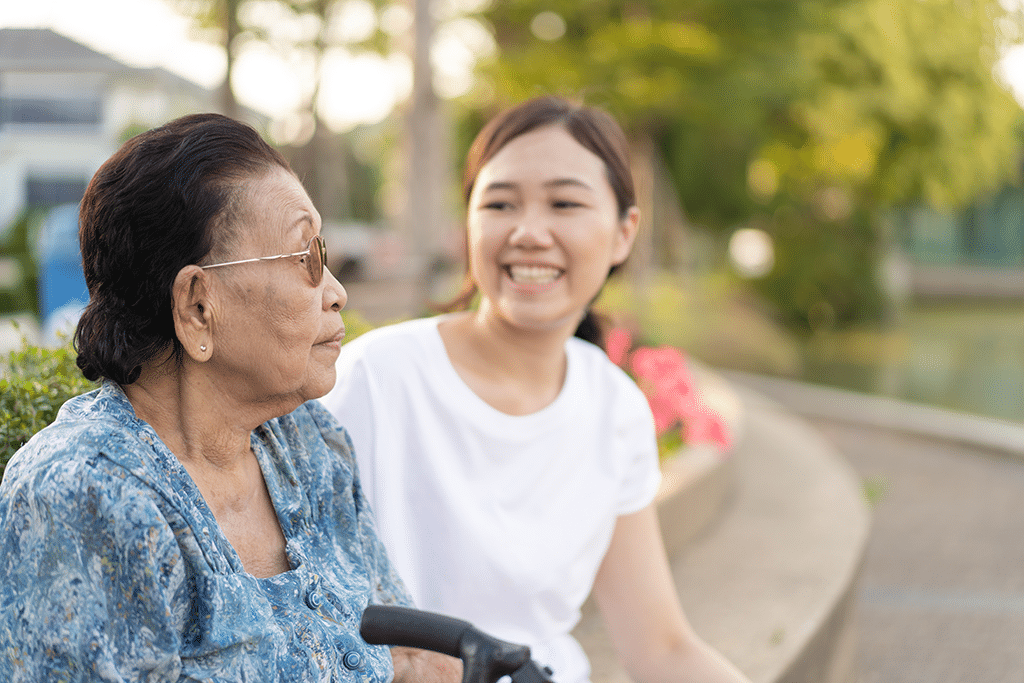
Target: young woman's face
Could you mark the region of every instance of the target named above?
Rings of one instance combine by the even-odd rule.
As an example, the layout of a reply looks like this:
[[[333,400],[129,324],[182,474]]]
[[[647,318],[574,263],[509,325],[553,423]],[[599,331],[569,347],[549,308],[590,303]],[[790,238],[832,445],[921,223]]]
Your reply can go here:
[[[611,266],[621,263],[629,254],[639,217],[635,206],[622,218],[602,159],[581,145],[561,126],[548,126],[524,134],[511,140],[482,167],[473,185],[467,216],[470,271],[481,293],[481,315],[494,316],[518,329],[540,331],[566,331],[571,335],[586,309],[603,284]]]

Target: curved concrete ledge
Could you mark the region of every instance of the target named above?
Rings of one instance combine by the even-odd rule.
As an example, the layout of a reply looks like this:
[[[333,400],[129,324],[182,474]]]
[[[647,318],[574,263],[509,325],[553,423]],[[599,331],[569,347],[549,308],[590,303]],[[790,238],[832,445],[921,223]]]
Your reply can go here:
[[[713,445],[703,443],[687,446],[678,454],[663,464],[661,486],[655,500],[657,506],[667,553],[672,557],[680,551],[718,516],[734,491],[736,475],[735,461],[731,453],[720,453]],[[719,375],[691,360],[690,367],[705,403],[719,414],[726,424],[734,446],[742,441],[745,426],[742,402],[729,383]]]
[[[878,396],[873,396],[845,390],[736,371],[723,371],[724,375],[738,384],[752,388],[783,403],[799,414],[878,427],[985,448],[1024,459],[1024,423],[975,415]]]
[[[696,630],[757,683],[850,683],[853,679],[855,640],[853,617],[855,588],[871,522],[858,478],[831,446],[802,420],[760,394],[738,387],[735,392],[742,405],[742,437],[730,457],[692,480],[706,482],[722,475],[735,493],[722,497],[723,505],[705,521],[704,533],[685,528],[689,520],[673,516],[669,506],[661,507],[663,526],[686,540],[671,554],[673,571],[683,605]],[[594,604],[588,603],[576,634],[591,658],[594,683],[617,683],[629,680],[613,653]]]
[[[663,465],[662,483],[655,500],[666,550],[670,557],[681,551],[717,518],[735,491],[736,470],[734,458],[718,453],[713,447],[704,444],[689,448]]]

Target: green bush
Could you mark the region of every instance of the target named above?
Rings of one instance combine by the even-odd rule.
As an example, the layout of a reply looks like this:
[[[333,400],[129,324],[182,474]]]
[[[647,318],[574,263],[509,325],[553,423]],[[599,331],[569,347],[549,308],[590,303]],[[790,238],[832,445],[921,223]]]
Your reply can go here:
[[[885,297],[877,270],[881,255],[881,239],[875,217],[865,210],[854,210],[849,217],[831,222],[823,221],[806,208],[787,206],[777,211],[769,228],[775,247],[775,267],[767,276],[754,281],[754,288],[771,303],[783,323],[791,330],[801,335],[847,329],[855,325],[877,322],[885,312]]]
[[[343,310],[341,315],[345,325],[345,336],[342,343],[347,343],[355,339],[365,333],[371,330],[375,327],[362,313],[356,310]]]
[[[23,347],[10,352],[0,362],[0,479],[11,456],[34,434],[54,420],[60,407],[70,398],[95,388],[97,384],[86,380],[75,363],[76,356],[71,341],[67,341],[57,349],[42,348],[23,343]]]

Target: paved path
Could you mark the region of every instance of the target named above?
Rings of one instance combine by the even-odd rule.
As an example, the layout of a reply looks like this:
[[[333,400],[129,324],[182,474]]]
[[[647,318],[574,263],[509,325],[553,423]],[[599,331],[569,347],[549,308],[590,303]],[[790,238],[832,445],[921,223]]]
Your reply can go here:
[[[1021,683],[1024,679],[1024,461],[971,447],[890,432],[881,428],[854,426],[819,418],[812,421],[876,491],[880,492],[861,580],[858,613],[858,683]]]

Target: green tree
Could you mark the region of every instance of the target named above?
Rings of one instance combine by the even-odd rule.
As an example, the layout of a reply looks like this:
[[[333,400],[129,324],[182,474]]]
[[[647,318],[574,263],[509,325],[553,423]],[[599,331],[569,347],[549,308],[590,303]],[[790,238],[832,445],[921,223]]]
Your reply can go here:
[[[804,2],[761,0],[737,3],[720,0],[658,0],[642,3],[614,0],[590,2],[515,0],[493,4],[481,17],[492,26],[500,53],[482,64],[482,90],[496,93],[491,110],[544,91],[580,97],[611,110],[635,139],[650,137],[675,173],[688,179],[676,185],[691,220],[712,225],[729,224],[749,214],[744,175],[751,150],[758,147],[770,123],[802,87],[805,74],[797,49],[800,35],[825,23],[828,11],[843,0]]]
[[[775,237],[779,259],[773,272],[755,284],[778,307],[786,320],[799,328],[811,330],[878,318],[886,307],[876,268],[887,246],[881,215],[893,206],[921,202],[943,208],[959,208],[1015,179],[1020,156],[1020,107],[993,76],[1000,43],[1013,38],[1017,22],[998,2],[934,0],[906,3],[883,0],[862,0],[836,8],[827,31],[810,32],[801,38],[801,52],[808,65],[807,89],[793,99],[748,165],[748,190],[763,205],[752,212]]]
[[[224,114],[237,118],[240,112],[239,106],[231,85],[236,53],[235,44],[241,30],[238,20],[239,7],[247,0],[170,0],[171,4],[184,14],[192,18],[197,28],[204,32],[214,34],[216,42],[225,47],[226,65],[226,75],[220,91],[220,106]]]
[[[366,167],[346,137],[331,130],[322,117],[320,98],[324,60],[330,50],[339,48],[385,53],[393,49],[389,36],[373,18],[371,30],[355,37],[346,27],[346,10],[356,6],[375,14],[383,2],[366,0],[169,0],[182,13],[193,18],[195,26],[224,48],[227,68],[222,94],[222,112],[238,117],[240,109],[231,86],[236,62],[243,52],[257,44],[272,51],[295,67],[297,82],[306,84],[304,98],[296,110],[294,119],[306,133],[297,135],[298,142],[286,144],[283,150],[300,176],[325,218],[371,218],[365,202],[352,199],[352,185],[361,187],[375,178],[374,170]]]
[[[0,231],[0,262],[3,268],[16,270],[14,276],[7,275],[11,281],[11,287],[0,284],[0,315],[27,311],[38,314],[38,276],[37,265],[32,253],[32,245],[45,214],[45,210],[28,208],[21,211],[17,217]]]
[[[1018,25],[997,0],[824,0],[750,0],[741,4],[724,0],[597,0],[593,2],[510,0],[492,5],[481,14],[493,28],[500,54],[482,65],[480,87],[470,105],[487,111],[544,91],[576,96],[609,109],[623,122],[640,147],[662,157],[689,222],[724,233],[744,224],[760,225],[775,236],[777,254],[776,270],[756,284],[789,322],[801,328],[846,323],[878,316],[884,306],[875,271],[882,244],[879,211],[901,203],[920,201],[949,206],[961,205],[1011,179],[1019,156],[1019,107],[994,79],[993,68],[1000,45],[1015,37]]]

